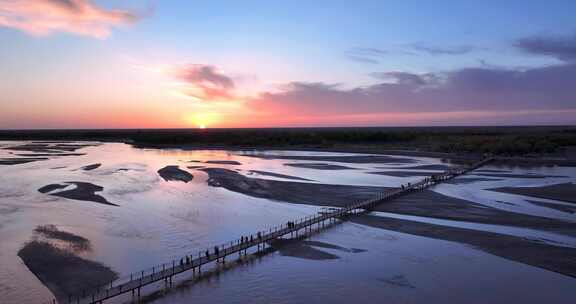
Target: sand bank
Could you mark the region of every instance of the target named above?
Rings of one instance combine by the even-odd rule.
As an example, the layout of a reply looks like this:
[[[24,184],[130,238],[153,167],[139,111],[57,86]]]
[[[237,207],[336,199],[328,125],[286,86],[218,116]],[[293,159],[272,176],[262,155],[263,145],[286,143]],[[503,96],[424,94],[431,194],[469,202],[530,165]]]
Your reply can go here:
[[[269,180],[256,178],[247,177],[232,170],[221,168],[205,168],[201,170],[209,174],[208,184],[215,187],[222,187],[228,190],[240,193],[254,197],[263,198],[299,204],[307,204],[323,206],[342,206],[356,200],[365,200],[388,188],[365,186],[332,185],[286,181]]]
[[[39,192],[48,194],[54,196],[61,197],[69,199],[94,202],[107,205],[119,206],[115,204],[108,201],[103,197],[95,193],[103,191],[103,187],[89,183],[85,182],[66,182],[62,184],[51,184],[38,189]],[[66,187],[71,184],[77,186],[73,189],[57,192],[52,192],[58,189],[62,189]]]
[[[94,170],[100,167],[102,165],[99,163],[95,164],[93,164],[81,167],[81,169],[85,171],[89,171]]]
[[[576,203],[576,184],[572,183],[563,183],[554,185],[538,187],[504,187],[489,189],[490,190],[499,192],[529,196],[540,198],[556,200],[574,203]]]
[[[556,246],[526,240],[522,238],[518,237],[482,231],[444,226],[432,224],[399,219],[365,215],[366,216],[351,217],[350,221],[356,223],[373,227],[415,235],[467,244],[494,255],[511,260],[523,263],[555,272],[568,276],[576,277],[576,259],[572,258],[576,255],[576,248]]]
[[[362,186],[338,185],[269,180],[247,177],[231,170],[220,168],[206,168],[201,170],[207,172],[209,176],[209,185],[255,197],[299,204],[322,206],[340,207],[348,205],[355,201],[365,200],[373,197],[379,192],[391,189],[384,187]],[[415,192],[377,206],[374,210],[393,213],[490,224],[508,225],[522,227],[547,229],[574,232],[573,224],[566,222],[551,220],[546,218],[510,212],[485,206],[468,201],[443,195],[430,190]]]
[[[341,156],[315,156],[311,155],[305,156],[283,155],[277,155],[265,154],[244,155],[247,156],[256,157],[266,159],[297,160],[315,161],[332,162],[364,164],[374,163],[377,164],[386,164],[391,163],[404,164],[417,162],[415,160],[407,158],[394,157],[382,155],[363,155]]]
[[[160,176],[166,181],[181,181],[186,183],[190,182],[193,178],[193,175],[186,171],[182,170],[176,165],[171,165],[173,166],[167,166],[157,171]]]
[[[281,178],[295,180],[308,181],[312,181],[312,180],[304,178],[293,176],[282,174],[265,171],[255,170],[251,170],[248,172],[259,174],[264,176],[268,176]]]
[[[105,284],[117,278],[117,274],[108,267],[96,262],[88,260],[78,256],[73,252],[54,245],[49,241],[32,240],[26,244],[18,253],[18,255],[31,272],[62,302],[68,301],[68,296],[85,290],[90,290],[99,284]],[[38,227],[36,233],[45,235],[49,239],[56,239],[74,244],[80,242],[89,242],[82,237],[66,232]]]
[[[289,166],[293,167],[304,168],[322,170],[356,170],[356,168],[332,164],[318,163],[286,163],[285,166]]]

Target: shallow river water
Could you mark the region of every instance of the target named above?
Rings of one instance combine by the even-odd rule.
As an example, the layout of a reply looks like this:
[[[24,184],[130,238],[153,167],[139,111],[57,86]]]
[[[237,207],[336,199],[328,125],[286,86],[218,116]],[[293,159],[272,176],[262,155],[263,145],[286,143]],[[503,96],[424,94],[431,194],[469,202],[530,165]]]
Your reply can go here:
[[[286,181],[290,180],[250,172],[256,170],[305,178],[311,183],[395,187],[403,183],[419,180],[419,176],[397,177],[369,173],[377,171],[402,171],[404,167],[442,164],[440,159],[417,157],[393,157],[414,160],[409,164],[403,162],[387,164],[294,160],[253,157],[261,152],[267,155],[340,156],[353,154],[291,151],[247,151],[155,149],[139,149],[122,143],[104,143],[75,151],[86,155],[51,157],[47,160],[15,165],[0,166],[0,303],[38,303],[52,300],[52,293],[29,271],[17,253],[33,236],[34,229],[40,225],[52,225],[90,240],[92,250],[83,254],[84,258],[104,264],[122,276],[190,254],[233,239],[320,211],[320,206],[287,203],[253,197],[208,185],[207,173],[187,166],[199,166],[231,169],[249,177]],[[311,240],[343,247],[339,249],[317,248],[338,257],[330,260],[315,260],[273,253],[192,282],[191,275],[183,274],[178,277],[176,287],[148,299],[152,303],[351,303],[534,303],[574,303],[576,279],[549,271],[492,255],[469,245],[423,237],[351,223],[343,223],[313,236]],[[576,182],[576,169],[561,167],[545,167],[531,168],[486,166],[483,170],[497,170],[518,175],[537,174],[549,177],[539,178],[469,176],[482,177],[481,181],[436,186],[433,190],[442,194],[475,202],[488,207],[576,223],[576,214],[529,203],[536,200],[565,206],[569,203],[496,192],[487,189],[499,187],[538,186]],[[376,212],[377,217],[394,217],[518,236],[549,243],[554,246],[576,247],[576,238],[535,229],[479,224]],[[58,197],[39,192],[43,186],[65,182],[88,182],[105,188],[99,194],[119,207]],[[156,171],[168,165],[176,165],[195,176],[191,182],[165,181]],[[355,170],[327,170],[289,166],[285,164],[321,163],[349,166]],[[241,165],[204,163],[211,161],[237,161]],[[94,170],[82,170],[84,166],[97,163],[102,165]],[[16,145],[23,142],[0,142],[0,148]],[[14,156],[9,151],[0,149],[0,158]],[[124,297],[110,302],[115,303],[130,300]],[[150,287],[148,293],[158,290]]]

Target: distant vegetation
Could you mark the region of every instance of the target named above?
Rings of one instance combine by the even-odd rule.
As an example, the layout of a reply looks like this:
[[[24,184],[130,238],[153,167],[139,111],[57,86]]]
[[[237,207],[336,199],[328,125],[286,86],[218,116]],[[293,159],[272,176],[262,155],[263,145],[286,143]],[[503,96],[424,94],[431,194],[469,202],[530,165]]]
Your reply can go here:
[[[280,148],[284,147],[321,148],[331,148],[335,149],[361,147],[372,149],[411,149],[435,152],[466,153],[491,153],[510,156],[561,152],[564,147],[576,146],[576,127],[426,127],[415,128],[305,128],[283,129],[207,129],[203,130],[191,129],[127,130],[11,131],[0,131],[0,139],[59,140],[90,140],[123,141],[142,146],[161,145],[189,145],[217,147],[222,146],[247,147],[265,147]]]

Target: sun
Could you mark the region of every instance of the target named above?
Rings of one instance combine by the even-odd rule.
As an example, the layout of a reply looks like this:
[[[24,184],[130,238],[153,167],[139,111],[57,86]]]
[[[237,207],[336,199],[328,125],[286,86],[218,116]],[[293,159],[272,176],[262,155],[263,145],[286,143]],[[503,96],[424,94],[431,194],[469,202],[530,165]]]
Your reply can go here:
[[[205,129],[217,122],[218,118],[216,114],[211,112],[207,113],[197,113],[189,114],[185,116],[185,120],[187,124],[192,125],[198,128],[199,129]]]

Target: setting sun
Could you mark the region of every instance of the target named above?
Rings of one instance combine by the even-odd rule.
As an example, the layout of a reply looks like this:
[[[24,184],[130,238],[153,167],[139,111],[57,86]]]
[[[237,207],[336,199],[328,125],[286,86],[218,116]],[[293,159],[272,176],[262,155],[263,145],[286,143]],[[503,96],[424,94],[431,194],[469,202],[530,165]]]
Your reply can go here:
[[[196,126],[196,127],[201,129],[205,129],[209,126],[216,124],[219,120],[219,118],[218,120],[219,115],[215,113],[194,113],[192,114],[188,114],[185,118],[188,124]]]

